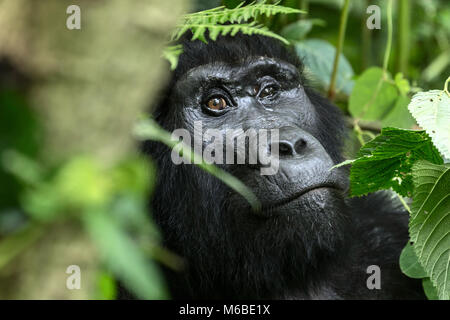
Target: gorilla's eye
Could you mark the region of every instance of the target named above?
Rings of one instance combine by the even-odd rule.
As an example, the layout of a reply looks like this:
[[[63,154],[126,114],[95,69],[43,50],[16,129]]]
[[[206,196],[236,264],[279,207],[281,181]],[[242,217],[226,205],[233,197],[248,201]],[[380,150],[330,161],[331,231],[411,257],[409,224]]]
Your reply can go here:
[[[274,85],[271,85],[264,87],[261,91],[259,95],[260,98],[267,98],[272,96],[276,94],[278,88]]]
[[[208,100],[207,105],[208,108],[212,110],[216,110],[219,111],[224,109],[228,107],[226,100],[222,97],[217,96]]]

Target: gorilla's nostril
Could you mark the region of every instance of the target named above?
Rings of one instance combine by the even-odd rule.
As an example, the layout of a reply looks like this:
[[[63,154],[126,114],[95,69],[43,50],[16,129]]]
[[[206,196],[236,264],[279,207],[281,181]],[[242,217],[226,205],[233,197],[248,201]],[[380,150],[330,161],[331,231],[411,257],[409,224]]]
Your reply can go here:
[[[279,151],[280,149],[280,154],[292,154],[292,149],[290,145],[285,142],[280,142],[279,149],[280,147]]]
[[[288,142],[284,141],[280,141],[278,145],[279,149],[279,155],[286,155],[284,156],[294,155],[294,150],[292,145]]]
[[[304,139],[300,138],[295,144],[294,147],[295,151],[297,154],[301,154],[303,152],[307,145],[307,143]]]

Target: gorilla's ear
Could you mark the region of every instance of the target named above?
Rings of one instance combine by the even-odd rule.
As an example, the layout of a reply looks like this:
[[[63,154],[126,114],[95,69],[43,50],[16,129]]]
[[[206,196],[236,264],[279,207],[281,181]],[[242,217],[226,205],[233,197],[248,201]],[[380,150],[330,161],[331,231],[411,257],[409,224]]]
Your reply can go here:
[[[305,85],[305,91],[312,104],[313,104],[318,115],[318,120],[317,137],[332,158],[334,162],[338,163],[343,161],[342,150],[345,140],[348,136],[348,132],[346,128],[342,111],[329,100],[307,85]]]

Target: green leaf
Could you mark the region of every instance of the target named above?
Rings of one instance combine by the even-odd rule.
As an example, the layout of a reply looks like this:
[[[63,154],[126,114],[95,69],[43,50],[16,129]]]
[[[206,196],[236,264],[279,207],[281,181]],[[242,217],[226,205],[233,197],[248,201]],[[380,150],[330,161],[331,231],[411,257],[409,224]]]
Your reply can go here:
[[[163,53],[163,57],[169,61],[170,65],[170,69],[172,70],[176,69],[178,62],[179,57],[182,53],[183,51],[183,46],[181,45],[172,45],[174,46],[169,46],[164,49]]]
[[[295,22],[288,25],[281,30],[280,35],[290,41],[298,41],[304,39],[307,34],[311,31],[314,25],[323,25],[326,23],[322,20],[318,19],[306,19],[302,20],[299,20]]]
[[[381,121],[383,127],[387,127],[391,126],[393,127],[410,128],[417,123],[416,122],[409,112],[407,107],[410,100],[407,96],[399,95],[392,109],[388,113]]]
[[[414,95],[408,108],[411,113],[417,121],[420,126],[428,133],[439,151],[443,154],[445,158],[450,158],[450,98],[445,91],[437,90],[432,90],[425,92],[421,92]]]
[[[74,157],[63,166],[59,171],[54,182],[55,189],[58,190],[59,197],[66,203],[71,206],[78,207],[95,206],[103,204],[107,202],[111,196],[114,187],[101,164],[92,157],[84,156]]]
[[[327,90],[330,82],[334,58],[336,50],[334,46],[325,41],[317,39],[309,39],[295,44],[295,49],[297,54],[300,58],[305,60],[305,70],[318,84],[322,90]],[[354,71],[348,61],[342,54],[340,56],[336,84],[336,92],[340,92],[348,95],[352,92]]]
[[[223,25],[213,24],[191,24],[187,25],[193,34],[192,40],[198,39],[206,43],[207,41],[205,34],[206,30],[208,30],[211,40],[215,40],[220,35],[224,36],[228,34],[233,36],[240,32],[247,35],[252,35],[256,34],[277,39],[286,44],[290,44],[287,40],[279,35],[271,31],[266,27],[262,25],[251,22],[252,23],[240,24]]]
[[[429,276],[432,282],[437,289],[438,293],[440,299],[450,299],[450,165],[438,165],[425,161],[419,161],[412,167],[414,188],[413,202],[411,206],[411,216],[409,228],[411,240],[419,261]]]
[[[166,289],[162,281],[162,277],[156,266],[131,239],[124,231],[119,223],[117,223],[104,209],[86,211],[82,217],[85,225],[91,237],[98,247],[103,260],[108,268],[130,289],[141,299],[162,299],[167,297]]]
[[[395,76],[394,80],[397,87],[401,95],[406,96],[410,90],[410,85],[408,80],[404,78],[403,74],[401,73],[397,73]]]
[[[44,170],[37,162],[21,153],[13,150],[8,150],[3,152],[1,155],[2,164],[5,170],[18,178],[24,183],[30,185],[34,185],[38,184],[43,180],[44,176]]]
[[[409,277],[419,279],[428,277],[428,275],[420,264],[412,246],[408,243],[402,251],[400,258],[400,265],[401,271]]]
[[[262,1],[258,3],[251,3],[243,7],[244,2],[232,9],[227,8],[223,6],[207,10],[192,13],[185,15],[183,23],[184,25],[193,24],[209,24],[240,23],[248,21],[250,19],[256,19],[262,16],[272,16],[278,14],[293,14],[304,13],[304,11],[289,7],[281,6],[278,2],[274,4],[266,4],[266,1]]]
[[[423,288],[426,295],[429,300],[439,300],[439,298],[437,290],[431,281],[430,278],[424,278],[422,281]]]
[[[98,285],[99,295],[100,295],[99,299],[106,300],[112,300],[116,299],[117,295],[117,286],[116,282],[114,278],[110,273],[104,271],[99,274],[98,279]]]
[[[62,198],[57,188],[53,185],[49,183],[42,183],[35,188],[25,190],[20,199],[21,204],[26,213],[34,219],[43,222],[49,222],[53,220],[57,217],[65,214],[64,208],[66,199]]]
[[[390,111],[395,104],[399,95],[396,86],[385,81],[383,77],[383,70],[377,67],[373,67],[366,70],[356,81],[351,95],[349,101],[349,111],[354,118],[370,121],[382,120]]]
[[[411,196],[412,184],[411,167],[416,160],[423,159],[439,164],[442,164],[442,159],[425,131],[420,131],[392,128],[384,128],[379,136],[365,144],[357,154],[358,158],[352,164],[350,175],[350,187],[352,196],[357,196],[362,195],[379,190],[393,188],[395,191],[404,196]]]
[[[273,37],[287,44],[289,43],[286,39],[270,31],[265,27],[261,25],[257,25],[255,21],[262,16],[272,16],[278,14],[294,14],[303,13],[303,11],[297,9],[278,5],[280,3],[272,4],[266,4],[266,0],[259,3],[252,3],[244,7],[243,3],[232,9],[227,8],[223,6],[203,11],[193,13],[185,15],[182,22],[174,32],[172,36],[172,40],[178,40],[189,28],[193,34],[192,40],[198,39],[202,41],[206,42],[206,29],[216,37],[219,35],[225,35],[229,33],[234,34],[240,31],[246,34],[259,34],[270,37]],[[248,23],[249,20],[253,20],[252,22]]]

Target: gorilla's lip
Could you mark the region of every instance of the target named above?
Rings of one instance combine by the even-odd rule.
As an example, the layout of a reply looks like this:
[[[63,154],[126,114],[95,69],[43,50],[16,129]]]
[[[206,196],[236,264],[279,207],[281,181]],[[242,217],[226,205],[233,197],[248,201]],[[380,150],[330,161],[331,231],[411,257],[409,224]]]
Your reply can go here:
[[[281,200],[274,203],[267,204],[263,204],[260,211],[256,214],[264,215],[263,216],[267,213],[273,213],[275,209],[280,208],[290,203],[299,199],[309,193],[316,190],[323,189],[329,189],[337,191],[342,194],[344,193],[344,190],[338,185],[334,183],[324,183],[322,184],[318,184],[312,185],[302,189],[301,191],[296,193],[291,196]]]

